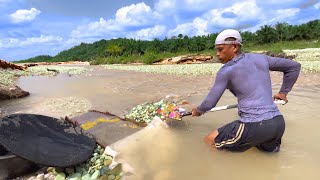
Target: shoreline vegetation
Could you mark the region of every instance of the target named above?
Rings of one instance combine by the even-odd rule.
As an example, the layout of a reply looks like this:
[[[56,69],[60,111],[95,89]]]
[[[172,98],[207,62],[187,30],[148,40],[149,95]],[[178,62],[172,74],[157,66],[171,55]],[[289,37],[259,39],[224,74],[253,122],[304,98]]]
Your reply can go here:
[[[219,70],[222,64],[218,63],[203,63],[199,64],[175,64],[153,65],[124,65],[120,64],[106,65],[101,65],[105,68],[108,69],[125,70],[141,72],[158,73],[177,75],[191,75],[195,76],[208,75],[215,75]],[[273,55],[278,56],[290,56],[294,60],[302,64],[302,72],[307,73],[320,73],[320,48],[309,48],[307,49],[286,50],[281,54],[273,53]],[[259,53],[264,53],[262,52],[256,52]]]
[[[18,98],[24,97],[29,95],[29,93],[16,86],[16,80],[21,76],[53,76],[63,72],[69,75],[69,76],[82,74],[92,70],[89,66],[65,66],[54,63],[51,66],[50,63],[45,63],[48,65],[43,65],[43,63],[35,63],[38,65],[29,67],[23,70],[4,69],[0,68],[0,100]],[[165,64],[167,63],[161,64],[148,65],[140,64],[113,64],[101,65],[104,69],[109,69],[141,72],[152,73],[158,73],[174,75],[183,75],[198,76],[215,75],[223,64],[217,63],[212,63],[212,61],[197,61],[190,64]],[[304,49],[285,50],[281,53],[273,53],[272,56],[283,56],[288,57],[302,64],[302,72],[307,73],[320,73],[320,48],[308,48]],[[268,53],[256,51],[255,53],[261,53],[268,54]],[[171,59],[180,59],[175,57]],[[204,59],[207,59],[206,55]],[[87,63],[83,65],[89,65]]]
[[[218,34],[218,32],[206,35],[189,37],[187,35],[177,34],[177,36],[167,37],[163,39],[141,40],[122,38],[106,40],[102,39],[93,43],[82,43],[67,50],[62,51],[55,56],[42,55],[20,61],[16,61],[16,63],[45,62],[87,61],[94,65],[101,64],[128,64],[135,63],[152,64],[166,58],[174,57],[182,55],[215,55],[214,48],[214,42]],[[243,52],[249,52],[260,51],[276,53],[280,53],[285,50],[289,50],[309,48],[320,48],[320,31],[316,31],[316,29],[320,29],[320,20],[314,20],[303,24],[297,25],[291,25],[287,23],[281,23],[279,22],[274,25],[266,25],[262,26],[255,32],[247,32],[249,31],[240,32],[243,39]]]
[[[13,89],[19,90],[15,85],[18,77],[25,76],[46,75],[51,76],[60,73],[66,73],[70,75],[79,74],[83,73],[90,69],[86,67],[66,66],[60,66],[60,62],[69,64],[75,61],[92,65],[101,65],[106,69],[128,70],[142,72],[160,73],[176,75],[190,75],[195,76],[210,75],[214,75],[222,65],[217,63],[217,59],[215,58],[214,43],[218,33],[214,33],[210,35],[189,37],[181,34],[160,40],[156,39],[149,41],[122,38],[107,40],[102,40],[92,43],[84,43],[61,52],[55,56],[44,55],[38,56],[25,60],[12,62],[11,64],[23,64],[25,70],[12,70],[0,68],[0,83],[2,92],[6,93]],[[241,32],[243,39],[243,52],[263,53],[272,56],[283,57],[297,61],[302,64],[302,72],[311,73],[316,73],[320,72],[320,32],[314,29],[320,29],[320,20],[315,20],[299,25],[290,25],[286,23],[278,23],[272,26],[270,25],[261,26],[255,33],[249,32]],[[8,97],[15,98],[19,98],[14,95]],[[188,59],[181,60],[182,56]],[[201,56],[200,60],[197,58]]]
[[[56,63],[43,65],[43,63],[35,63],[40,65],[38,66],[33,66],[29,67],[24,70],[20,70],[4,69],[0,68],[0,84],[1,86],[0,91],[1,99],[7,99],[23,97],[27,96],[28,94],[15,85],[17,79],[21,76],[53,76],[59,73],[65,73],[69,75],[69,76],[82,74],[90,70],[90,68],[81,66],[82,67],[70,66],[62,66]],[[154,73],[158,73],[176,75],[189,75],[194,76],[215,75],[223,64],[217,63],[212,63],[212,61],[198,61],[192,64],[156,64],[152,65],[134,64],[112,64],[102,65],[102,67],[106,69],[125,70],[140,72]],[[320,73],[320,48],[307,48],[305,49],[301,49],[285,50],[281,53],[274,53],[271,55],[278,56],[286,56],[302,64],[302,72],[307,73]],[[260,53],[269,54],[264,52],[259,51],[255,51],[255,53]],[[84,64],[88,66],[88,63]]]
[[[107,64],[130,64],[135,63],[148,64],[148,65],[159,62],[164,59],[180,56],[187,55],[195,56],[199,55],[208,56],[208,55],[215,56],[216,54],[213,44],[211,50],[206,50],[199,52],[187,52],[183,51],[174,53],[169,52],[161,53],[150,52],[142,55],[120,56],[114,57],[107,57],[103,58],[101,57],[94,60],[90,61],[90,64],[94,65]],[[306,48],[320,48],[320,40],[315,40],[313,41],[294,41],[282,42],[266,44],[257,44],[251,43],[243,46],[243,52],[253,53],[257,52],[262,53],[284,53],[291,50],[302,50]]]

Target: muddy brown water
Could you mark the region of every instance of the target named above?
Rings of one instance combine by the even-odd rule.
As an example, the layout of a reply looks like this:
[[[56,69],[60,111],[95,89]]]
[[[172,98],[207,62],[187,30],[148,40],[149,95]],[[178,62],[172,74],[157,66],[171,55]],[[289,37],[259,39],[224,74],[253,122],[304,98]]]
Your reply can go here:
[[[188,123],[187,128],[160,128],[137,141],[128,143],[121,153],[121,158],[125,160],[135,169],[136,175],[129,176],[130,179],[236,179],[320,179],[320,144],[318,143],[320,122],[319,110],[320,106],[320,86],[314,81],[319,80],[319,74],[302,74],[293,90],[289,95],[289,103],[278,107],[286,119],[286,128],[280,152],[275,154],[263,153],[254,148],[242,153],[232,153],[221,151],[210,151],[202,142],[202,138],[209,132],[221,126],[238,118],[236,109],[208,113],[198,118],[185,117],[183,121]],[[90,109],[107,110],[120,116],[126,113],[135,105],[145,102],[157,101],[169,94],[177,94],[193,105],[198,105],[207,94],[215,78],[208,76],[194,77],[154,74],[109,70],[105,70],[96,66],[94,71],[82,76],[70,76],[61,75],[54,77],[21,77],[17,84],[23,89],[30,92],[31,96],[21,99],[0,102],[0,106],[10,113],[18,112],[37,113],[59,117],[65,116],[68,111],[62,112],[56,112],[43,106],[43,102],[49,99],[73,97],[87,100],[90,104]],[[225,92],[218,105],[235,104],[236,100],[230,93]],[[277,73],[272,75],[274,93],[280,88],[281,78]]]

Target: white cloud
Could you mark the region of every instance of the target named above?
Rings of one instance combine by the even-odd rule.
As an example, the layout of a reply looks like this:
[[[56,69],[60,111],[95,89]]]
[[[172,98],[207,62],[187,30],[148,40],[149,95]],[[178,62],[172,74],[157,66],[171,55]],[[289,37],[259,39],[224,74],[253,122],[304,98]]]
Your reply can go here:
[[[123,25],[130,26],[134,26],[145,25],[149,23],[150,22],[150,18],[152,18],[152,11],[150,7],[148,6],[143,2],[142,3],[134,4],[121,8],[116,12],[116,16],[115,21],[120,24]]]
[[[173,30],[169,30],[168,35],[169,37],[174,36],[176,36],[180,34],[191,36],[206,35],[210,33],[208,32],[207,31],[207,27],[208,21],[204,19],[198,17],[194,19],[192,23],[188,23],[180,24],[174,29]]]
[[[18,10],[14,13],[10,14],[10,17],[13,23],[29,22],[35,19],[37,15],[38,15],[42,12],[40,11],[35,8],[31,8],[30,10]]]
[[[270,0],[266,1],[263,1],[264,4],[279,5],[287,4],[292,3],[296,3],[303,2],[303,0],[280,0],[282,1],[278,0]]]
[[[256,21],[260,19],[264,18],[264,16],[261,9],[256,5],[255,0],[246,0],[248,1],[234,3],[232,6],[224,8],[213,9],[204,15],[204,18],[208,20],[209,22],[209,26],[213,26],[222,28],[239,26],[243,23],[245,23],[251,21]],[[226,17],[222,17],[224,13],[231,13],[235,15],[235,17],[230,18]]]
[[[266,25],[273,25],[278,22],[282,22],[291,17],[293,17],[298,13],[300,12],[300,9],[296,8],[292,8],[288,9],[281,9],[274,11],[268,14],[268,18],[264,18],[261,22],[252,27],[243,30],[254,32],[259,29],[260,29],[261,26]],[[271,18],[269,17],[273,17],[274,18]]]
[[[221,3],[217,1],[209,0],[182,0],[182,2],[178,3],[182,5],[184,9],[189,10],[208,10],[209,8],[218,7]],[[226,2],[223,3],[226,4]]]
[[[67,17],[62,14],[59,16],[46,15],[38,19],[36,23],[32,23],[32,26],[11,26],[8,21],[18,23],[31,21],[38,17],[41,12],[35,8],[27,9],[25,0],[0,0],[0,8],[2,13],[0,17],[0,24],[4,27],[0,32],[0,48],[9,48],[5,52],[14,51],[14,49],[20,49],[24,57],[31,52],[36,53],[36,48],[41,55],[55,47],[62,49],[69,48],[82,42],[90,43],[102,39],[107,39],[123,37],[151,40],[155,38],[160,38],[174,36],[181,34],[190,36],[203,35],[211,33],[215,33],[225,28],[234,28],[243,31],[248,30],[254,32],[264,25],[273,25],[277,22],[284,22],[298,24],[313,20],[318,16],[317,12],[320,8],[320,1],[292,0],[233,0],[225,1],[203,0],[154,0],[154,6],[152,7],[143,2],[126,6],[119,9],[112,18],[103,17],[93,20],[89,17]],[[58,34],[60,36],[50,36],[40,35],[43,30],[47,33]],[[49,18],[56,23],[47,24],[49,20],[44,18]],[[68,21],[66,27],[60,24],[66,20]],[[29,38],[19,38],[29,35],[36,36]],[[45,52],[40,47],[47,45]],[[63,40],[61,37],[71,36]],[[12,9],[17,10],[13,13]],[[62,26],[66,28],[59,28]]]
[[[155,7],[156,11],[161,12],[165,12],[163,13],[170,12],[172,10],[177,9],[175,8],[176,6],[176,0],[159,0],[155,3]]]
[[[194,19],[193,23],[195,27],[196,27],[198,31],[197,35],[204,35],[209,33],[205,31],[207,31],[207,26],[208,22],[205,20],[201,18],[198,18],[198,17]]]
[[[90,24],[80,26],[76,29],[71,32],[71,37],[74,38],[90,37],[97,36],[102,36],[106,35],[111,32],[117,31],[121,31],[121,27],[114,22],[114,20],[110,20],[106,21],[106,20],[102,18],[101,17],[99,21],[88,23]]]
[[[223,8],[229,5],[230,4],[234,3],[235,0],[224,1],[204,0],[156,0],[155,5],[155,10],[158,12],[162,12],[168,14],[174,14],[178,12],[185,13],[187,12],[204,11],[204,12],[214,8]]]
[[[269,16],[274,18],[270,18],[266,19],[259,24],[259,26],[266,25],[270,25],[275,24],[275,23],[284,21],[289,18],[295,16],[299,11],[300,13],[300,9],[296,8],[293,8],[289,9],[280,9],[272,12]]]
[[[298,8],[293,8],[289,9],[280,9],[275,12],[275,16],[279,18],[275,18],[278,20],[282,20],[286,18],[294,16],[299,12],[300,12],[300,9]]]
[[[257,0],[256,2],[258,6],[263,8],[266,9],[274,10],[277,9],[292,8],[296,7],[300,5],[300,6],[306,3],[308,4],[310,2],[314,0],[307,0],[309,1],[303,0]]]
[[[0,48],[10,48],[25,47],[33,45],[38,45],[42,44],[49,45],[57,43],[61,43],[63,40],[63,38],[59,36],[48,35],[44,35],[42,34],[38,37],[30,37],[23,40],[16,38],[11,38],[0,40]]]
[[[226,11],[233,12],[241,19],[239,20],[250,20],[258,18],[262,13],[261,9],[256,5],[255,0],[247,0],[249,1],[236,3],[231,7],[230,8],[226,8]]]
[[[146,28],[138,31],[129,33],[130,34],[126,37],[129,38],[145,40],[151,40],[155,38],[158,38],[164,36],[166,31],[166,27],[165,26],[157,25],[155,26],[150,28]]]
[[[71,32],[71,38],[96,37],[120,37],[125,34],[126,28],[142,26],[141,27],[154,25],[157,22],[153,19],[161,18],[159,13],[153,12],[149,6],[148,7],[143,1],[142,3],[134,4],[119,9],[116,13],[115,19],[104,20],[106,19],[100,17],[100,21],[92,22],[88,24],[80,26]]]

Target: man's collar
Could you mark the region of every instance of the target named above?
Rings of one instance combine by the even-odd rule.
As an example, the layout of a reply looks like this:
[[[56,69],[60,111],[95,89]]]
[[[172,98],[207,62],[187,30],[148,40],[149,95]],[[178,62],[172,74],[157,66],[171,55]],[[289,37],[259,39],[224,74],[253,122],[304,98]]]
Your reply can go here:
[[[243,53],[238,54],[236,57],[235,57],[223,65],[226,66],[230,66],[237,63],[240,59],[241,59],[246,55]]]

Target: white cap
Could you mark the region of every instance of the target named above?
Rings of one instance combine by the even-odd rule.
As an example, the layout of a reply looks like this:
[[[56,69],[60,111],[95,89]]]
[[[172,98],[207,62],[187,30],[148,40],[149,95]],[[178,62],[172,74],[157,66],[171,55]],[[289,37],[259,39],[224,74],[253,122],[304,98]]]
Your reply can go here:
[[[231,29],[227,29],[223,31],[217,36],[215,43],[215,45],[224,44],[238,44],[242,45],[242,38],[240,34],[237,30]],[[224,41],[228,38],[230,38],[231,37],[237,39],[234,41]]]

